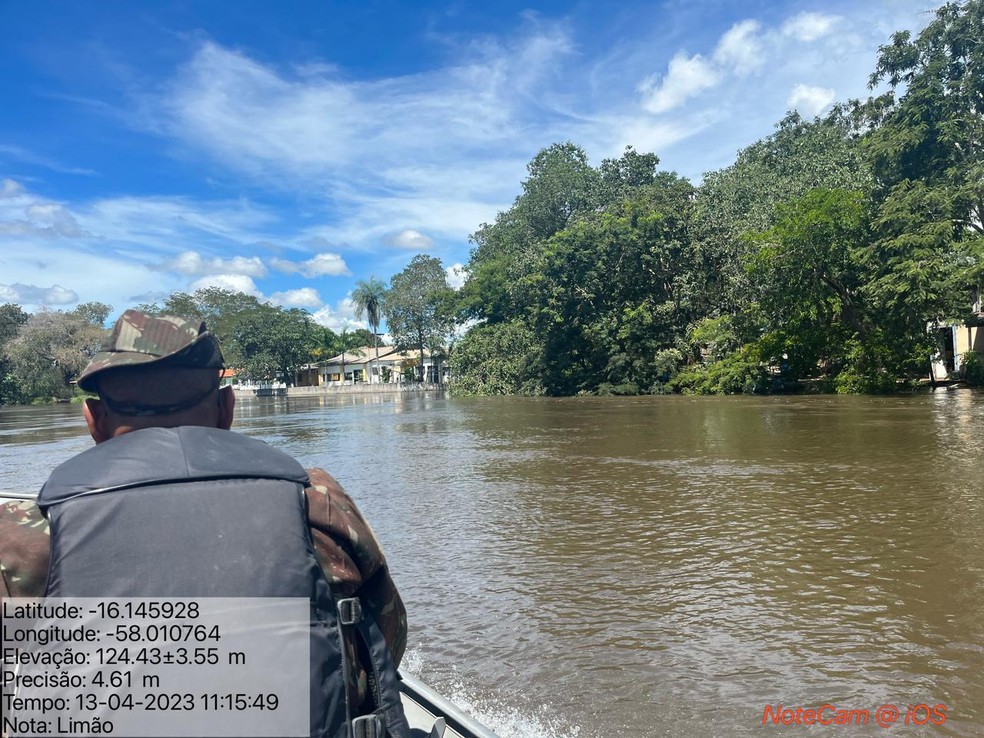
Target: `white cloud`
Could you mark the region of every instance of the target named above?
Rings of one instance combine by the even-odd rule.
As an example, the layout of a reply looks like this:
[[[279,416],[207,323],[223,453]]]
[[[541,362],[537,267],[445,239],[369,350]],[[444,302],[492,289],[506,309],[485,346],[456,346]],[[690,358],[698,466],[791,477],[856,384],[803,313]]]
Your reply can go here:
[[[16,283],[11,285],[0,284],[0,301],[27,305],[48,306],[72,304],[78,301],[78,294],[73,291],[64,288],[56,284],[46,288],[24,284]]]
[[[455,263],[445,269],[446,276],[449,286],[455,290],[460,290],[464,284],[468,277],[468,273],[463,264],[459,263]]]
[[[205,276],[193,282],[187,289],[191,292],[212,287],[236,292],[240,292],[258,297],[262,296],[252,278],[246,275],[236,274],[220,274]]]
[[[791,109],[795,109],[807,117],[816,116],[833,102],[835,98],[835,93],[833,89],[797,84],[793,89],[787,99],[787,106]]]
[[[284,273],[298,273],[311,278],[326,276],[347,276],[351,273],[342,256],[338,254],[326,252],[317,255],[303,262],[297,262],[276,258],[270,259],[270,265],[275,269]]]
[[[12,179],[6,178],[0,181],[0,199],[12,198],[20,194],[24,191],[22,186]]]
[[[314,322],[325,326],[338,333],[345,329],[349,331],[365,327],[365,322],[356,319],[354,302],[347,296],[336,303],[334,308],[326,306],[311,315]]]
[[[421,251],[424,251],[433,246],[433,239],[416,230],[410,229],[406,229],[393,236],[390,242],[393,245],[402,248]]]
[[[209,42],[202,45],[174,82],[164,103],[165,112],[169,114],[172,133],[230,162],[241,156],[240,163],[250,169],[274,159],[300,171],[310,171],[345,160],[354,147],[352,137],[358,120],[365,112],[353,90],[329,78],[305,74],[306,84],[296,84],[243,54]]]
[[[321,297],[315,289],[308,287],[272,293],[269,297],[269,300],[280,305],[290,308],[320,308],[323,304]]]
[[[177,245],[194,243],[215,252],[241,249],[247,244],[254,244],[270,238],[267,229],[278,226],[281,218],[275,211],[256,206],[246,201],[202,201],[198,199],[169,197],[122,197],[95,201],[75,210],[82,224],[88,231],[108,240],[129,243],[154,250],[159,260],[162,254],[173,257],[188,249]]]
[[[781,32],[799,41],[812,42],[830,34],[834,29],[840,19],[839,17],[812,12],[804,12],[790,19],[783,24]]]
[[[189,276],[216,274],[231,274],[244,275],[252,277],[264,277],[267,273],[267,269],[258,257],[248,257],[237,256],[230,259],[223,259],[219,257],[206,258],[196,251],[185,251],[173,259],[164,263],[161,267]]]
[[[33,202],[22,209],[27,220],[10,220],[0,221],[0,235],[25,236],[40,236],[46,238],[78,238],[92,236],[81,228],[73,215],[63,206],[48,202]],[[6,198],[12,201],[22,199],[23,189],[11,188],[11,196]]]
[[[349,275],[350,271],[340,255],[332,253],[322,253],[304,262],[304,268],[303,273],[307,276],[311,277],[326,276],[336,276]]]
[[[651,113],[658,114],[677,108],[689,98],[718,83],[721,77],[711,63],[698,54],[688,58],[684,53],[678,53],[670,61],[667,74],[657,82],[656,77],[649,77],[639,86],[643,96],[643,107]]]
[[[720,39],[714,53],[714,61],[721,65],[729,67],[740,77],[763,67],[765,50],[759,36],[760,24],[752,20],[746,20],[733,25]]]
[[[118,312],[141,301],[133,296],[152,291],[169,293],[187,288],[185,280],[157,271],[147,264],[128,256],[102,242],[90,245],[84,240],[67,242],[50,240],[36,235],[8,239],[0,238],[0,272],[7,281],[28,285],[60,285],[64,293],[54,292],[42,299],[31,292],[22,296],[39,300],[31,304],[40,307],[56,299],[70,302],[68,293],[78,294],[78,302],[99,301],[112,305]]]
[[[715,121],[709,115],[686,116],[682,115],[673,120],[655,120],[649,116],[638,116],[619,121],[614,121],[609,130],[612,135],[605,148],[609,156],[620,156],[626,145],[632,145],[639,152],[659,152],[702,131]]]
[[[303,265],[299,263],[277,257],[269,258],[269,263],[272,268],[283,273],[291,274],[298,273],[303,269]]]
[[[30,165],[43,167],[62,174],[93,176],[98,173],[90,169],[64,166],[58,162],[18,146],[0,144],[0,153]]]
[[[388,203],[387,213],[401,210],[403,201],[436,201],[442,206],[425,210],[421,218],[403,221],[408,228],[434,236],[452,230],[459,239],[483,221],[471,220],[462,233],[462,204],[467,212],[481,211],[486,219],[513,200],[526,162],[536,152],[530,138],[532,119],[559,104],[549,91],[574,49],[564,26],[530,20],[529,28],[502,44],[489,37],[465,43],[453,57],[455,63],[416,74],[352,81],[331,65],[272,66],[210,41],[199,45],[188,62],[161,90],[137,101],[137,107],[146,112],[136,123],[178,141],[196,157],[207,156],[234,172],[250,177],[262,186],[330,198],[336,211],[331,219],[332,228],[356,237],[347,242],[359,247],[392,234],[392,223],[383,212],[366,214],[360,206],[366,198]],[[579,139],[561,126],[578,119],[565,111],[557,115],[558,130],[536,133],[537,141]]]

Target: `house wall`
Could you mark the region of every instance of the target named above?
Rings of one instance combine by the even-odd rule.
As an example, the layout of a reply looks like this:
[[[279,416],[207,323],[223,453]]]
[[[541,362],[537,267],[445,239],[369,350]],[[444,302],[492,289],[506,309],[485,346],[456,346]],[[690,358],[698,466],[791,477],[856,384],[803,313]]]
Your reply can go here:
[[[321,382],[321,377],[317,367],[299,370],[296,377],[296,386],[318,386]]]
[[[974,351],[981,354],[984,359],[984,331],[981,326],[961,326],[957,331],[955,343],[956,353],[961,356],[965,353],[970,351]]]

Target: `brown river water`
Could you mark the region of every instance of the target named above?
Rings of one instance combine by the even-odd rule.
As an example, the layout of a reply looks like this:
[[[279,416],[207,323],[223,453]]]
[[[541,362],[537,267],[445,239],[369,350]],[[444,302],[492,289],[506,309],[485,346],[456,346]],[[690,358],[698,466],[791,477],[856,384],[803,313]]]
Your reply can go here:
[[[907,397],[458,399],[418,395],[269,399],[240,402],[237,427],[335,475],[358,501],[383,543],[409,610],[412,636],[404,666],[464,706],[504,737],[849,735],[984,736],[984,393],[944,391]],[[78,405],[37,408],[0,408],[0,491],[35,491],[53,465],[90,446]],[[864,725],[776,725],[770,715],[825,705],[828,721],[842,711],[869,711]],[[883,704],[900,709],[896,724],[884,729],[875,721]]]

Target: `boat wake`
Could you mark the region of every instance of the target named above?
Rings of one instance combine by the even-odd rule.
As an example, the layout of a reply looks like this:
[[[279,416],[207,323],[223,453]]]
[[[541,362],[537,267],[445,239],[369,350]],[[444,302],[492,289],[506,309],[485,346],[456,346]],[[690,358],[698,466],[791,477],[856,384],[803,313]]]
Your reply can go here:
[[[502,738],[579,738],[582,728],[564,723],[562,719],[549,716],[547,707],[534,708],[518,707],[498,698],[480,694],[474,685],[468,685],[453,669],[451,674],[434,673],[426,668],[420,648],[412,648],[405,655],[401,665],[401,670],[429,684],[464,711]]]

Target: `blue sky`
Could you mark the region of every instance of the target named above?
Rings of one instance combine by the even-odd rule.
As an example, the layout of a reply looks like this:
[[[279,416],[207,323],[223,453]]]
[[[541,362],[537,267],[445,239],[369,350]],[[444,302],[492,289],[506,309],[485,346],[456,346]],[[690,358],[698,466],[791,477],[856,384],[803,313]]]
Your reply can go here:
[[[936,3],[918,0],[583,2],[253,2],[253,1],[0,2],[0,298],[29,308],[69,309],[79,302],[100,300],[121,310],[178,291],[213,285],[246,291],[280,305],[303,307],[335,330],[357,326],[348,297],[356,281],[373,276],[386,281],[419,252],[439,257],[457,284],[469,253],[468,235],[510,205],[520,190],[526,164],[542,147],[568,139],[582,146],[595,164],[629,146],[659,154],[662,167],[699,181],[704,172],[730,165],[739,149],[767,135],[790,108],[810,118],[834,103],[863,95],[879,48],[896,29],[922,29]]]

